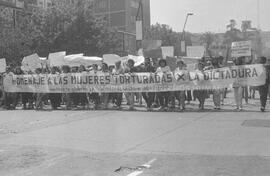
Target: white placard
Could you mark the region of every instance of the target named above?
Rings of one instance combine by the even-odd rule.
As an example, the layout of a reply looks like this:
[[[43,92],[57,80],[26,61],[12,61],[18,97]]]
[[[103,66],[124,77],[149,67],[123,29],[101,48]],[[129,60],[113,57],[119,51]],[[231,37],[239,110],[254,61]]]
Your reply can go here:
[[[66,55],[66,51],[61,52],[51,53],[50,52],[48,59],[51,67],[56,66],[63,66],[65,63],[64,59]]]
[[[163,46],[165,47],[161,47],[162,51],[162,55],[164,59],[167,57],[174,57],[174,47],[172,46]]]
[[[78,67],[82,65],[86,66],[90,66],[94,64],[101,65],[103,60],[103,59],[99,57],[95,57],[83,56],[83,54],[79,54],[75,55],[69,55],[65,57],[65,65],[67,65],[71,67]]]
[[[252,46],[251,48],[252,44],[251,41],[242,41],[240,42],[234,42],[232,43],[231,52],[231,56],[234,57],[250,56],[252,55],[251,50]]]
[[[193,57],[197,58],[195,57],[202,58],[204,56],[205,52],[205,47],[203,46],[187,46],[187,57]]]
[[[22,63],[22,67],[21,67],[23,71],[30,71],[34,72],[37,68],[42,68],[42,63],[40,58],[35,52],[35,54],[28,56],[24,57]]]
[[[107,54],[103,55],[103,62],[109,65],[110,66],[115,65],[116,62],[121,61],[121,57],[115,54]]]
[[[0,59],[0,73],[2,73],[6,72],[6,59],[2,58],[4,59]]]
[[[134,60],[135,64],[134,66],[136,67],[144,63],[145,59],[143,56],[138,56],[128,55],[128,59],[130,59]]]

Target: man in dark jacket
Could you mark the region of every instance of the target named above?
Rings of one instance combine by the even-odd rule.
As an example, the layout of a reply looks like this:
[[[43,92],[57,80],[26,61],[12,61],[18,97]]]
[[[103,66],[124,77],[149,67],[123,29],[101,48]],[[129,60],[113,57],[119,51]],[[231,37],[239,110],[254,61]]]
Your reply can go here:
[[[152,111],[152,105],[154,101],[155,97],[155,92],[146,92],[142,93],[142,95],[147,105],[147,111]],[[154,66],[152,66],[150,58],[145,58],[145,62],[143,67],[142,68],[142,72],[151,73],[155,73],[156,70]]]
[[[267,76],[265,85],[259,86],[260,101],[261,103],[261,111],[264,112],[265,110],[268,94],[268,89],[270,81],[270,65],[265,65],[266,72]],[[262,64],[266,64],[267,59],[265,58],[267,57],[261,57],[260,59],[260,63]]]

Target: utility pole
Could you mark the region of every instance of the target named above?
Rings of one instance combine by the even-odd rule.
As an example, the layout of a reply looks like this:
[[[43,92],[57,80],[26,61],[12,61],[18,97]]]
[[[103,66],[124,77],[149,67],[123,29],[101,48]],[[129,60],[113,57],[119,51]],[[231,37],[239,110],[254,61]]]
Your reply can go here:
[[[142,41],[144,37],[144,19],[143,8],[143,4],[142,0],[139,1],[139,6],[137,11],[136,20],[135,19],[136,23],[136,30],[140,28],[140,31],[136,31],[136,48],[137,52],[141,47],[142,49]],[[139,32],[141,32],[141,36],[139,38],[138,33]]]
[[[193,13],[187,13],[184,25],[181,37],[181,53],[185,53],[184,54],[186,53],[186,49],[185,36],[185,30],[188,19],[188,17],[194,15]]]

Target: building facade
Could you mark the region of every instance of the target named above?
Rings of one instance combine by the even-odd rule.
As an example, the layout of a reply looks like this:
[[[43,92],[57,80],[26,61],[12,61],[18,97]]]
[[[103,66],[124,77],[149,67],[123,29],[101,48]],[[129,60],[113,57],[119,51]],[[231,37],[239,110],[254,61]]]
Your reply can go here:
[[[91,4],[89,8],[94,14],[95,16],[105,18],[109,27],[115,28],[118,32],[119,36],[122,40],[122,46],[117,52],[121,55],[132,54],[136,54],[138,49],[138,44],[136,40],[136,21],[138,20],[142,21],[142,28],[146,29],[150,27],[150,0],[84,0],[84,2],[87,1],[87,4]],[[32,9],[40,8],[45,9],[49,8],[55,4],[53,3],[72,3],[75,5],[83,1],[79,0],[0,0],[0,18],[0,26],[10,27],[15,26],[16,20],[16,16],[14,19],[14,11],[22,9],[26,9],[29,13]]]
[[[107,20],[108,26],[112,27],[117,29],[119,34],[122,38],[122,48],[119,52],[123,55],[130,54],[136,54],[138,47],[136,41],[136,21],[141,19],[143,28],[145,29],[150,27],[150,0],[94,0],[93,4],[94,12],[95,16],[104,16]]]

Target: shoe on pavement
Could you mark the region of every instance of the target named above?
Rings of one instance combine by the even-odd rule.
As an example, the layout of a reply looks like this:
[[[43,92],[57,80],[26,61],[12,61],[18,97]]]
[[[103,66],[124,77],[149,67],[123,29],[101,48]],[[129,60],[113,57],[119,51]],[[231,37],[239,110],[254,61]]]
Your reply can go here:
[[[137,110],[133,107],[129,107],[129,111],[134,111]]]

